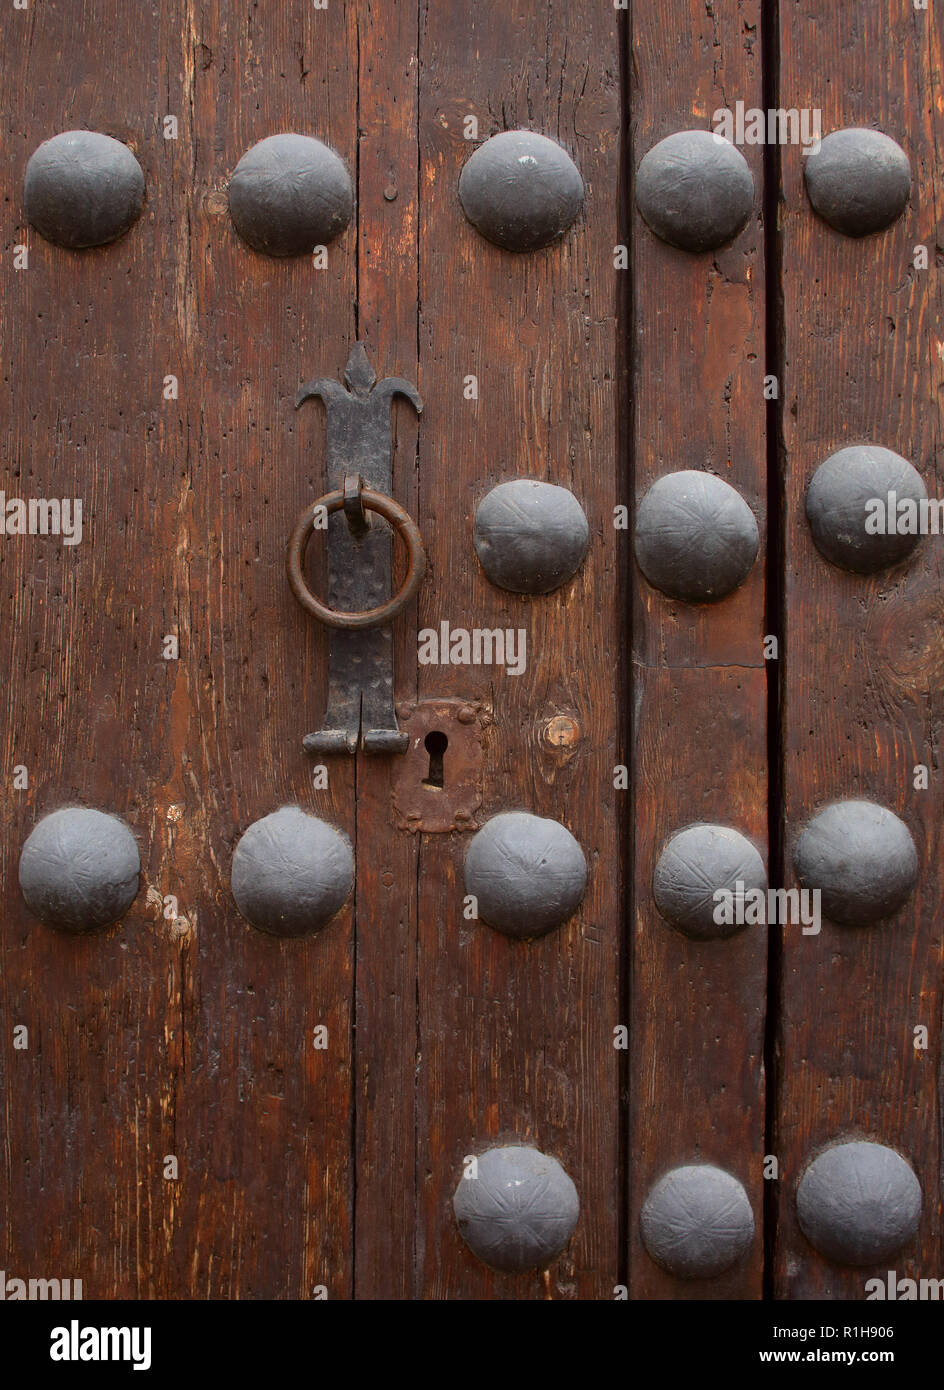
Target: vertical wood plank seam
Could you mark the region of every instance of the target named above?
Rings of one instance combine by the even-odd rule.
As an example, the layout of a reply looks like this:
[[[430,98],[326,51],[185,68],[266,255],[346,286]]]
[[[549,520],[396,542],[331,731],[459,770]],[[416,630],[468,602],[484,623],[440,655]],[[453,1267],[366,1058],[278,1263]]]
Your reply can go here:
[[[633,264],[630,256],[628,272],[616,271],[616,329],[617,374],[615,443],[618,455],[613,476],[634,516],[635,432],[633,390],[635,349],[634,326]],[[631,1026],[634,878],[633,791],[617,795],[618,848],[620,913],[619,922],[620,940],[617,965],[620,1020]],[[632,7],[628,7],[618,15],[621,132],[619,140],[617,224],[627,246],[633,238],[632,200],[634,153],[630,76],[632,69]],[[616,1263],[618,1281],[628,1289],[630,1281],[630,1184],[632,1052],[628,1047],[616,1054],[619,1115],[617,1148],[619,1209],[617,1224],[619,1246]],[[623,746],[633,762],[633,607],[630,597],[632,566],[629,544],[618,545],[616,580],[623,602],[625,640],[619,644],[619,669],[617,677]],[[631,768],[631,783],[636,772]]]
[[[357,1030],[359,982],[358,977],[358,942],[359,930],[358,875],[355,868],[352,898],[352,938],[350,1029],[351,1104],[350,1125],[350,1167],[351,1297],[354,1302],[357,1297],[358,1206],[357,1201],[358,1165],[359,1080],[361,1073],[359,1064]],[[354,271],[354,302],[353,311],[355,340],[360,340],[360,293],[361,162],[360,157],[361,127],[361,36],[359,15],[355,14],[354,26],[356,43],[354,95],[355,105],[355,135],[353,149],[355,200],[353,263]],[[353,755],[352,792],[353,845],[356,867],[359,839],[358,812],[359,808],[358,785],[360,753],[359,748]],[[361,712],[358,708],[358,729]]]
[[[419,1122],[421,1095],[419,1076],[422,1043],[420,982],[419,975],[421,879],[423,848],[422,837],[418,835],[415,859],[416,870],[415,911],[413,916],[414,1040],[413,1093],[413,1228],[411,1281],[413,1297],[417,1298],[420,1292],[420,1145]],[[422,397],[424,383],[421,369],[422,243],[423,195],[421,133],[421,40],[423,13],[423,0],[417,0],[414,49],[416,98],[415,105],[416,209],[414,232],[416,278],[415,301],[415,329],[416,383]],[[414,459],[416,498],[415,516],[422,517],[422,480],[420,466],[420,437],[422,426],[421,421],[415,434]]]

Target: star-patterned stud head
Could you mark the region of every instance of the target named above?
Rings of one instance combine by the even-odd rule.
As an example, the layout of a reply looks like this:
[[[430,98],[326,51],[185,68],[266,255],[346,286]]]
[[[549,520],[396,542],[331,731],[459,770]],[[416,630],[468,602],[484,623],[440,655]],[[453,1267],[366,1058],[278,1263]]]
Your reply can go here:
[[[635,534],[635,552],[640,569],[651,584],[670,597],[690,602],[714,602],[726,596],[742,583],[753,566],[759,547],[759,532],[753,512],[738,492],[721,478],[700,470],[681,470],[660,477],[647,492],[638,506]]]
[[[512,1145],[490,1149],[468,1162],[452,1200],[459,1231],[470,1250],[492,1269],[512,1273],[545,1268],[567,1247],[579,1217],[579,1201],[576,1188],[559,1161],[530,1146]]]
[[[643,1242],[650,1257],[670,1274],[683,1279],[712,1278],[727,1270],[746,1254],[754,1239],[754,1219],[750,1202],[742,1184],[728,1172],[710,1164],[680,1166],[670,1171],[656,1183],[647,1196],[640,1213],[640,1225]]]
[[[475,150],[461,172],[458,195],[467,219],[483,237],[507,251],[522,252],[543,248],[562,236],[575,220],[585,199],[582,177],[569,155],[560,145],[540,134],[523,129],[498,133]]]

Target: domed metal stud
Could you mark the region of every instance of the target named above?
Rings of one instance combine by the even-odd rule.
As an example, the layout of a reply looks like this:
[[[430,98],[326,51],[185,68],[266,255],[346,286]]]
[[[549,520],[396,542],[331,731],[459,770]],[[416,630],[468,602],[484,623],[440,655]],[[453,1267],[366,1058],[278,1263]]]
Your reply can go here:
[[[115,816],[83,807],[69,807],[51,813],[39,821],[26,840],[19,861],[19,884],[29,910],[48,926],[81,934],[117,922],[131,906],[139,888],[140,860],[137,845],[128,827]]]
[[[865,128],[847,128],[830,133],[805,160],[805,181],[810,202],[817,213],[835,229],[851,237],[860,237],[885,229],[901,215],[909,200],[911,173],[908,157],[895,141],[879,131]]]
[[[640,214],[654,233],[669,244],[688,251],[701,252],[717,248],[732,240],[747,224],[753,208],[754,182],[748,163],[735,145],[707,130],[688,130],[669,135],[646,153],[637,169],[635,195]]]
[[[480,562],[492,584],[515,593],[541,594],[552,591],[572,578],[584,559],[589,541],[589,527],[580,503],[568,489],[533,479],[520,479],[498,485],[489,492],[477,507],[474,529],[474,545]]]
[[[575,1229],[579,1215],[579,1200],[576,1188],[559,1161],[530,1146],[514,1145],[490,1149],[476,1158],[475,1165],[460,1180],[452,1201],[460,1233],[470,1250],[492,1269],[512,1273],[545,1268],[564,1250]]]
[[[888,449],[873,445],[859,445],[842,448],[824,461],[817,469],[807,490],[806,509],[814,542],[823,556],[835,565],[863,575],[887,568],[907,558],[920,539],[919,531],[898,533],[899,503],[914,504],[915,519],[928,495],[922,478],[908,461]]]
[[[557,822],[521,812],[499,814],[489,821],[472,838],[465,857],[464,873],[466,894],[476,897],[479,917],[492,927],[515,938],[540,937],[571,918],[584,897],[587,872],[586,861],[580,845],[567,829]]]
[[[650,1191],[641,1210],[640,1223],[643,1242],[650,1257],[670,1274],[683,1279],[709,1278],[719,1275],[738,1261],[751,1246],[754,1236],[754,1216],[743,1185],[729,1173],[710,1165],[688,1165],[671,1170]]]
[[[298,134],[288,133],[267,137],[250,148],[238,162],[228,187],[229,210],[238,234],[256,251],[280,257],[311,253],[316,246],[329,243],[347,227],[353,214],[353,186],[346,167],[338,155],[319,140]]]
[[[236,846],[233,858],[231,881],[236,904],[243,917],[258,930],[285,937],[300,937],[323,927],[340,909],[352,890],[354,871],[353,853],[349,839],[334,827],[294,806],[285,806],[249,826]]]
[[[721,599],[741,584],[753,565],[759,546],[759,534],[753,512],[737,491],[723,480],[704,471],[684,470],[659,478],[642,499],[637,512],[635,542],[637,562],[651,584],[669,596],[691,602],[712,602]]]
[[[847,800],[831,803],[810,820],[803,829],[793,851],[794,866],[802,887],[821,890],[823,913],[837,923],[857,925],[874,923],[895,914],[916,887],[918,861],[915,846],[907,826],[890,810],[866,800]]]
[[[918,1227],[923,1203],[919,1182],[908,1162],[895,1150],[874,1142],[856,1141],[838,1144],[823,1151],[807,1167],[798,1184],[796,1198],[798,1221],[808,1241],[823,1255],[837,1263],[865,1267],[895,1255],[914,1237]]]
[[[694,940],[707,940],[728,937],[741,930],[744,924],[718,922],[715,915],[721,905],[715,892],[728,891],[736,907],[738,894],[750,890],[766,891],[768,881],[762,858],[752,842],[737,831],[721,825],[695,824],[674,834],[663,848],[654,872],[653,893],[658,910],[667,921]]]
[[[141,166],[127,145],[106,135],[83,129],[60,133],[40,145],[30,157],[25,171],[24,200],[27,219],[46,240],[68,249],[82,249],[110,243],[126,232],[142,211],[145,183]]]
[[[555,241],[572,225],[582,206],[585,190],[580,173],[566,151],[547,137],[524,129],[499,133],[477,148],[465,165],[459,179],[459,195],[466,218],[488,240],[509,251],[519,252],[537,250]]]

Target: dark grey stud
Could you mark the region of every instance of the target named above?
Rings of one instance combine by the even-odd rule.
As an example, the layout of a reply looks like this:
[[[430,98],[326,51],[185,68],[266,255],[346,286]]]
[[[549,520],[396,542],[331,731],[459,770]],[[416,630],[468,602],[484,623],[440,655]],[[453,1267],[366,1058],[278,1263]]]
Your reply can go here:
[[[651,230],[663,240],[686,251],[701,252],[717,248],[732,240],[745,226],[753,209],[754,181],[746,159],[733,144],[707,130],[688,130],[669,135],[646,153],[637,169],[635,194],[638,209]]]
[[[267,137],[250,148],[239,161],[228,186],[229,209],[237,232],[253,249],[274,256],[290,256],[311,253],[315,246],[329,243],[347,227],[353,214],[353,186],[346,167],[338,155],[321,141],[307,136],[289,133]]]
[[[459,179],[459,196],[467,219],[488,240],[511,252],[538,250],[560,237],[574,222],[583,204],[584,187],[581,175],[565,149],[546,137],[524,129],[499,133],[477,148],[465,165]]]
[[[704,471],[684,470],[658,478],[639,504],[636,521],[635,546],[638,565],[652,585],[671,597],[691,602],[712,602],[723,598],[742,583],[753,565],[759,546],[759,534],[753,512],[737,491],[723,480]]]
[[[838,1263],[865,1267],[895,1255],[914,1237],[918,1227],[923,1203],[919,1182],[908,1162],[897,1151],[875,1142],[855,1141],[835,1145],[825,1150],[806,1168],[797,1187],[796,1200],[799,1223],[807,1239],[821,1254]]]
[[[142,169],[128,146],[106,135],[83,129],[60,133],[40,145],[30,157],[25,171],[24,200],[27,219],[46,240],[70,249],[81,249],[110,243],[127,231],[142,211],[145,183]]]
[[[574,1184],[558,1160],[530,1146],[514,1145],[490,1149],[476,1158],[475,1175],[463,1175],[453,1197],[454,1212],[461,1235],[471,1251],[486,1264],[499,1271],[512,1273],[545,1268],[564,1250],[575,1229],[579,1215],[579,1198]]]
[[[922,478],[908,461],[888,449],[873,445],[857,445],[844,448],[833,454],[817,468],[807,491],[806,510],[815,544],[825,558],[838,566],[857,573],[868,574],[891,566],[908,557],[920,538],[919,534],[870,533],[876,521],[889,523],[889,494],[894,492],[896,501],[915,502],[917,515],[928,495]]]
[[[117,922],[132,904],[139,887],[140,863],[137,845],[128,827],[116,817],[90,808],[68,807],[51,813],[39,821],[26,840],[19,861],[19,884],[28,907],[42,922],[56,928],[81,934]]]
[[[805,158],[805,181],[810,202],[817,213],[835,229],[851,237],[860,237],[885,229],[901,215],[910,197],[911,171],[907,155],[893,139],[875,129],[849,128],[832,132],[823,139],[818,149]]]
[[[732,828],[711,824],[695,824],[674,834],[663,849],[654,871],[653,892],[658,910],[667,921],[691,938],[705,940],[728,937],[741,930],[743,925],[718,923],[714,916],[718,903],[713,896],[717,890],[726,890],[735,895],[738,882],[747,890],[766,890],[768,881],[762,858],[750,840]]]
[[[683,1279],[709,1278],[722,1274],[747,1252],[754,1238],[754,1217],[745,1189],[731,1174],[711,1165],[688,1165],[671,1170],[650,1191],[641,1209],[640,1224],[643,1242],[650,1257],[670,1274]]]
[[[918,861],[915,846],[907,826],[890,810],[866,800],[847,800],[829,804],[808,822],[798,838],[792,855],[797,876],[804,888],[821,890],[823,912],[834,922],[846,924],[869,924],[891,916],[904,904],[916,885]]]
[[[520,479],[498,485],[480,502],[475,515],[474,544],[479,560],[492,583],[515,593],[547,593],[571,579],[584,559],[589,541],[589,529],[582,506],[568,489],[537,480]]]
[[[283,937],[301,937],[323,927],[339,910],[352,890],[354,870],[353,853],[349,839],[334,827],[294,806],[285,806],[249,826],[235,848],[231,879],[235,902],[242,916],[257,929]]]
[[[479,917],[492,927],[508,935],[520,938],[541,936],[564,923],[579,907],[586,887],[587,865],[582,849],[570,832],[558,822],[519,811],[497,815],[473,836],[466,853],[464,871],[466,893],[477,897]]]

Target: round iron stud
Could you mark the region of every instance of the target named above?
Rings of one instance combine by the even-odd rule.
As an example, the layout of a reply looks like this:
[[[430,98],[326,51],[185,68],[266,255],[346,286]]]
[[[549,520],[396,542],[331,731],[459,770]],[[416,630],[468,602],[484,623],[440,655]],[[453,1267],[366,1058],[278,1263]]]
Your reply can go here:
[[[723,889],[736,896],[738,883],[745,890],[767,890],[767,877],[762,858],[752,842],[737,831],[721,825],[695,824],[674,834],[662,850],[653,876],[653,893],[658,910],[666,920],[686,935],[697,940],[709,940],[731,936],[742,929],[743,924],[718,923],[714,915],[719,905],[713,894]]]
[[[583,850],[568,830],[558,822],[523,812],[509,812],[494,817],[475,834],[466,853],[464,871],[466,893],[477,898],[479,917],[496,930],[517,938],[540,937],[567,921],[579,907],[585,893],[587,869]]]
[[[911,171],[907,155],[893,139],[877,130],[865,128],[849,128],[831,132],[804,161],[807,192],[814,210],[832,227],[850,237],[860,237],[885,229],[895,221],[905,209],[910,195]]]
[[[48,926],[81,934],[115,923],[125,914],[139,891],[140,861],[137,845],[128,827],[116,817],[90,808],[68,807],[51,813],[38,822],[24,844],[19,861],[19,884],[29,910]]]
[[[579,1218],[579,1198],[573,1182],[557,1160],[530,1146],[512,1145],[490,1149],[478,1156],[473,1167],[461,1178],[452,1200],[459,1231],[470,1250],[492,1269],[512,1273],[545,1268],[566,1248]]]
[[[928,495],[922,478],[908,461],[886,448],[873,445],[859,445],[842,448],[824,461],[817,469],[807,491],[806,510],[814,541],[821,554],[835,565],[860,574],[874,573],[900,562],[910,554],[920,539],[918,532],[897,534],[894,528],[899,502],[914,502],[916,518]],[[873,518],[885,526],[886,533],[874,530]],[[894,506],[889,508],[889,495],[894,494]]]
[[[870,924],[888,918],[900,909],[916,886],[918,862],[916,848],[907,826],[891,811],[868,800],[844,800],[827,805],[804,826],[792,853],[797,876],[804,888],[822,890],[822,912],[835,922],[849,925]]]
[[[650,1257],[670,1274],[683,1279],[711,1278],[719,1275],[736,1263],[750,1249],[754,1236],[754,1218],[749,1200],[742,1184],[728,1172],[710,1165],[687,1165],[671,1170],[650,1190],[641,1210],[640,1223],[643,1242]]]
[[[143,206],[145,183],[142,167],[126,144],[105,135],[83,129],[60,133],[40,145],[30,157],[25,171],[24,200],[27,219],[46,240],[68,249],[82,249],[110,243],[126,232],[137,218]]]
[[[636,521],[635,546],[638,565],[651,584],[670,597],[692,602],[714,602],[724,597],[743,582],[754,563],[760,545],[756,520],[749,506],[735,489],[713,474],[696,470],[682,470],[657,479],[639,504]]]
[[[477,507],[474,529],[475,550],[489,580],[501,588],[520,594],[540,594],[552,591],[572,578],[585,557],[589,541],[589,527],[580,503],[568,489],[537,480],[520,479],[498,485],[487,494]]]
[[[715,249],[731,241],[746,225],[753,209],[754,181],[746,159],[732,143],[707,130],[687,130],[669,135],[646,153],[637,169],[635,197],[640,213],[652,231],[663,240],[685,251],[700,252]]]
[[[341,909],[353,886],[354,862],[350,840],[334,827],[294,806],[285,806],[249,826],[234,849],[231,880],[234,899],[242,917],[259,930],[282,937],[300,937],[320,929]]]
[[[289,132],[268,137],[253,145],[239,160],[228,187],[229,210],[238,234],[256,251],[280,257],[310,254],[316,246],[329,243],[347,227],[353,214],[353,186],[346,167],[338,155],[318,139]]]
[[[865,1267],[894,1256],[915,1236],[920,1220],[923,1199],[919,1182],[908,1162],[897,1151],[875,1142],[853,1141],[834,1145],[820,1153],[805,1170],[799,1182],[796,1195],[797,1213],[802,1232],[818,1252],[837,1263]]]
[[[579,171],[565,150],[547,137],[524,129],[499,133],[477,148],[464,166],[459,181],[459,195],[466,218],[486,239],[508,251],[519,252],[541,249],[559,238],[574,222],[582,206],[585,188]]]

